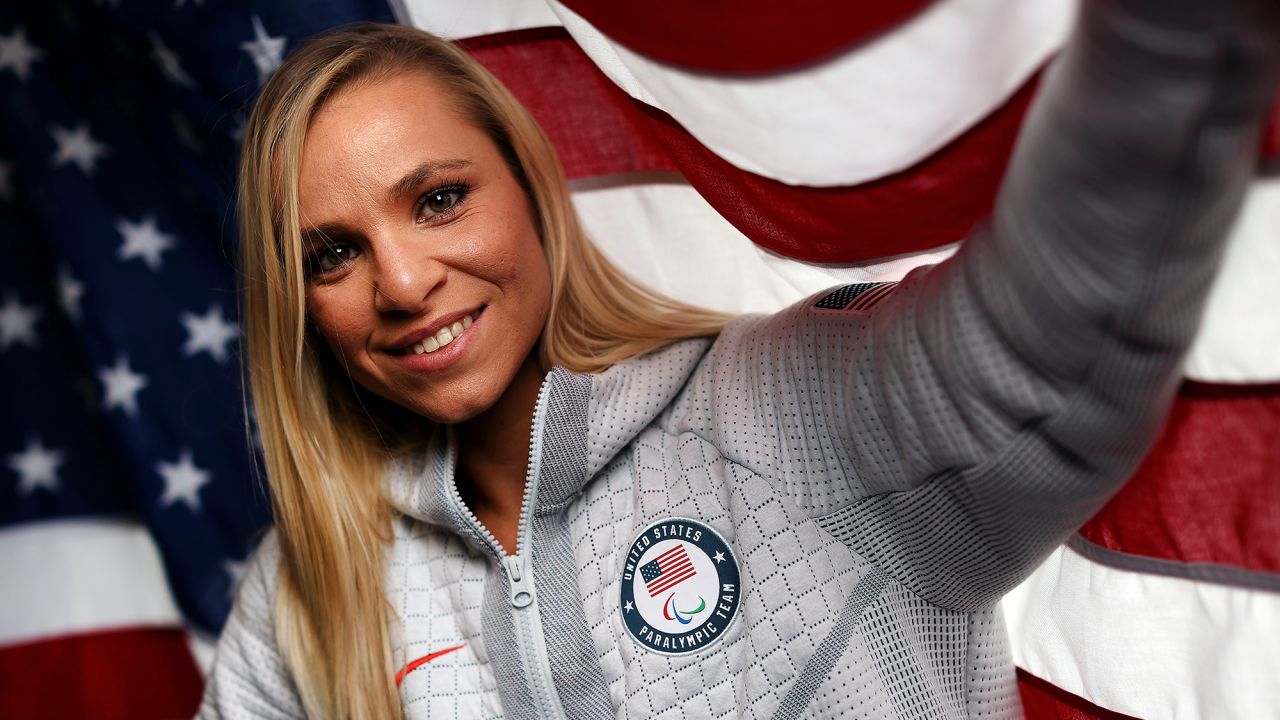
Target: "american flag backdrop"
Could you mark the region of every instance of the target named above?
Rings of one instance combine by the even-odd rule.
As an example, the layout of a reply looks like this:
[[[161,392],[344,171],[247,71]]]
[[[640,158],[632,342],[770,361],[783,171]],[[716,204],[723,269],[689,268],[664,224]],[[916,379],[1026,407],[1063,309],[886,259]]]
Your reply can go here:
[[[28,0],[0,5],[0,238],[7,251],[0,277],[0,717],[181,717],[195,712],[209,649],[229,608],[236,579],[269,519],[242,400],[232,194],[239,133],[254,93],[287,52],[318,31],[356,20],[402,21],[459,40],[531,109],[559,149],[585,224],[606,253],[643,281],[680,299],[731,311],[771,311],[831,284],[895,281],[916,265],[943,260],[988,211],[1039,73],[1067,36],[1074,0],[884,0],[874,3],[744,0],[655,5],[582,0],[280,0],[107,0],[51,3]],[[1274,122],[1260,149],[1260,174],[1237,225],[1179,396],[1160,440],[1128,486],[1004,603],[1029,718],[1275,716],[1280,702],[1280,326],[1280,125]]]

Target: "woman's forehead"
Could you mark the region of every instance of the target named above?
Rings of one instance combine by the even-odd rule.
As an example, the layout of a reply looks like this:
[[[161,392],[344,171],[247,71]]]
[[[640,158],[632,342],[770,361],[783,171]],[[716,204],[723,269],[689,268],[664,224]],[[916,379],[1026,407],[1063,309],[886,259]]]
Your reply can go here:
[[[306,144],[323,143],[328,152],[342,149],[342,145],[353,145],[359,151],[382,149],[381,144],[399,142],[411,138],[420,144],[446,143],[469,140],[479,130],[460,108],[456,93],[438,80],[421,71],[405,71],[376,80],[358,82],[331,95],[312,117],[307,132]]]
[[[450,91],[422,72],[398,74],[380,81],[360,84],[330,97],[313,118],[304,141],[299,170],[299,194],[304,203],[307,197],[327,198],[354,192],[364,196],[360,202],[393,200],[435,174],[480,166],[499,158],[490,138],[458,109]]]

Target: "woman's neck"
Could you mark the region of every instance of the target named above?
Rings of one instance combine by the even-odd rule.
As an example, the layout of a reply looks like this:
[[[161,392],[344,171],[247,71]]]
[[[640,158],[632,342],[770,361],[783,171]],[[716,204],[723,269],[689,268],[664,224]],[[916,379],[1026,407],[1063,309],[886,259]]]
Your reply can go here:
[[[456,427],[458,442],[457,482],[459,491],[467,506],[498,541],[507,554],[516,554],[518,527],[526,477],[533,414],[543,377],[535,352],[522,365],[506,390],[492,408]]]

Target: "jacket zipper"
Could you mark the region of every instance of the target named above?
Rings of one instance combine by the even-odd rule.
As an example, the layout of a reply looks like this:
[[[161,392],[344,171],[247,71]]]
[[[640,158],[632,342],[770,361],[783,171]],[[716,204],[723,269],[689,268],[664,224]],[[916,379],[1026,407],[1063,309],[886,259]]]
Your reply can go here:
[[[481,534],[505,575],[518,643],[530,681],[530,690],[540,716],[560,720],[566,717],[556,692],[545,644],[529,560],[531,555],[529,546],[533,510],[532,505],[540,475],[546,396],[551,377],[549,373],[541,384],[537,397],[531,428],[529,457],[518,528],[515,555],[505,555],[500,544],[489,530],[484,527],[463,501],[457,487],[456,477],[451,486],[454,501],[471,525]]]

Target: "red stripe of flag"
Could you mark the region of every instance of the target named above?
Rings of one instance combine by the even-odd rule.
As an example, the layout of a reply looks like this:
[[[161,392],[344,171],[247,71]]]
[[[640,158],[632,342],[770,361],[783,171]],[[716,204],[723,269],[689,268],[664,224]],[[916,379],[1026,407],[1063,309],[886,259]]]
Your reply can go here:
[[[1130,716],[1112,711],[1092,703],[1018,667],[1017,672],[1018,685],[1026,720],[1138,720]]]
[[[1280,384],[1222,385],[1188,382],[1182,386],[1161,435],[1135,474],[1100,512],[1080,529],[1081,536],[1100,546],[1125,553],[1189,563],[1212,563],[1271,573],[1280,572],[1280,482],[1276,482],[1280,459],[1280,444],[1276,428],[1280,427]]]
[[[659,581],[658,585],[649,587],[650,596],[655,596],[676,585],[694,576],[695,572],[691,565],[686,570],[682,570],[679,575],[675,575],[671,576],[669,581],[665,581],[666,576],[664,576],[664,581]]]
[[[673,560],[673,556],[685,554],[684,547],[682,544],[677,544],[676,546],[660,555],[655,559],[660,565],[667,561]]]
[[[981,121],[939,151],[903,171],[866,183],[837,187],[792,186],[733,166],[697,141],[668,114],[632,98],[605,76],[562,29],[539,28],[467,39],[459,43],[509,87],[548,134],[570,179],[631,172],[678,170],[718,212],[756,244],[793,259],[827,263],[850,263],[929,249],[960,240],[990,211],[1023,117],[1036,86],[1038,75]]]
[[[1261,152],[1263,163],[1263,171],[1271,175],[1280,174],[1280,95],[1278,95],[1263,134]]]
[[[930,0],[881,0],[871,3],[833,3],[811,0],[793,0],[784,4],[771,0],[709,0],[681,4],[679,12],[655,12],[649,3],[621,3],[610,0],[565,0],[565,4],[602,32],[635,51],[661,61],[705,70],[738,73],[772,72],[816,61],[895,28],[931,4]]]
[[[180,628],[141,628],[111,630],[55,637],[0,648],[0,718],[190,718],[196,713],[205,684],[187,643],[186,633]]]

